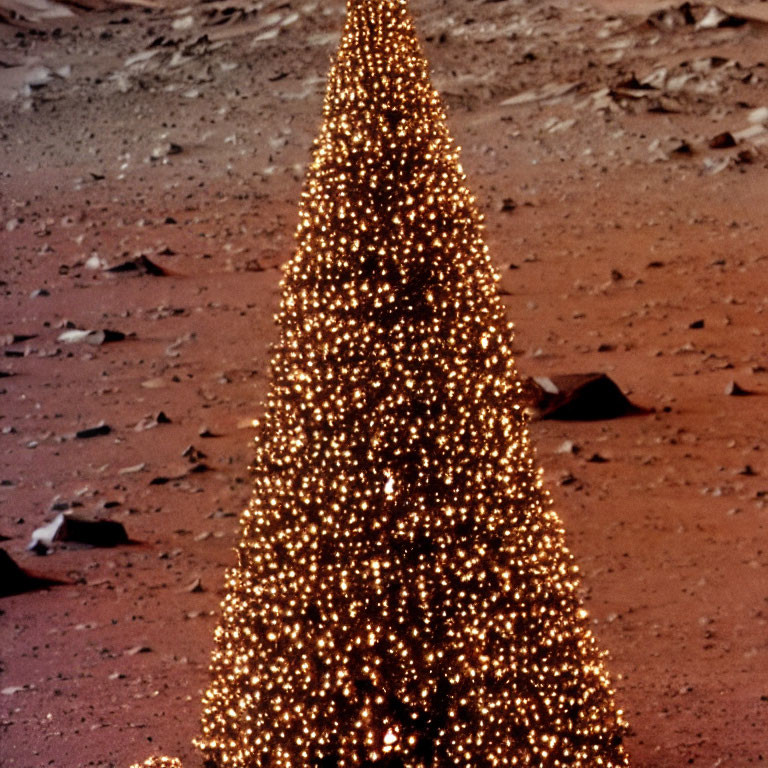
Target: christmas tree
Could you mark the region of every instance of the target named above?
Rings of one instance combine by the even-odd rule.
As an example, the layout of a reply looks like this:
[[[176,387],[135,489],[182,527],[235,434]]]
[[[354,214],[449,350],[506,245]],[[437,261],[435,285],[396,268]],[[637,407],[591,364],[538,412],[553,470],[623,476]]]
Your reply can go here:
[[[324,102],[324,119],[301,199],[296,253],[286,267],[269,394],[256,448],[254,495],[241,520],[238,566],[229,573],[197,747],[214,768],[375,768],[535,766],[627,766],[622,740],[625,726],[578,595],[578,574],[533,459],[511,347],[512,330],[497,294],[497,277],[483,241],[482,227],[404,0],[349,0],[347,20]],[[176,768],[168,758],[146,764]]]

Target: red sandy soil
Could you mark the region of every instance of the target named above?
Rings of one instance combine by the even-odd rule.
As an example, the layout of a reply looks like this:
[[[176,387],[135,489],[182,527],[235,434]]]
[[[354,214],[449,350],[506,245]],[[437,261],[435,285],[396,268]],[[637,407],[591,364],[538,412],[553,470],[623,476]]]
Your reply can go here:
[[[0,764],[5,768],[120,767],[160,752],[200,765],[192,747],[226,567],[232,564],[238,514],[248,498],[251,426],[265,391],[281,265],[289,257],[303,170],[319,123],[324,81],[343,18],[343,2],[211,2],[183,8],[113,8],[46,20],[20,19],[20,0],[0,2],[0,324],[0,423],[0,529],[6,550],[28,571],[66,584],[0,600]],[[412,8],[481,210],[516,330],[517,362],[523,375],[604,371],[650,414],[593,423],[537,422],[531,425],[541,464],[584,575],[585,597],[631,727],[628,747],[637,768],[742,767],[768,763],[768,442],[768,336],[768,135],[759,108],[768,106],[768,3],[733,3],[728,10],[749,17],[745,25],[701,28],[672,13],[648,23],[659,3],[413,0]],[[54,517],[56,502],[123,522],[134,543],[114,549],[57,548],[45,558],[25,551],[33,530]],[[68,326],[122,331],[128,339],[100,346],[57,340]],[[167,270],[168,276],[110,274],[101,269],[144,255]],[[48,82],[24,89],[29,64],[48,68]],[[113,429],[107,436],[76,440],[74,433],[103,421]],[[192,444],[211,470],[198,474],[183,453]],[[736,147],[709,148],[709,140],[726,131],[736,136]],[[161,410],[172,420],[151,429],[135,427]],[[753,394],[739,398],[724,394],[732,380]],[[581,447],[577,454],[557,452],[566,439]],[[693,6],[697,21],[710,9]]]

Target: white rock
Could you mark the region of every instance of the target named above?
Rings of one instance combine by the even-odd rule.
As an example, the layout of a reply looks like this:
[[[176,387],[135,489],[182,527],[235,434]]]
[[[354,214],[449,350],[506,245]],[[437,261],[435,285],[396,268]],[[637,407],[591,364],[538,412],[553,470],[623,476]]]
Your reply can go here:
[[[64,5],[59,3],[48,0],[20,0],[15,4],[17,10],[21,9],[22,17],[29,21],[36,22],[44,20],[50,20],[62,18],[70,18],[76,15]],[[9,7],[13,8],[13,4]]]
[[[188,30],[192,28],[194,24],[194,17],[191,15],[190,15],[174,20],[172,24],[172,29],[179,31]]]
[[[168,64],[168,68],[175,68],[180,66],[191,60],[191,58],[183,54],[182,51],[177,51],[173,53],[173,54]]]
[[[32,535],[32,540],[30,544],[30,548],[34,547],[37,543],[50,547],[53,543],[58,532],[64,523],[64,514],[59,514],[52,522],[45,526],[39,528],[34,531]]]
[[[278,26],[273,28],[255,36],[252,41],[253,43],[262,42],[274,39],[279,35],[280,29]]]
[[[712,175],[718,174],[725,170],[729,165],[731,161],[727,158],[721,158],[721,159],[706,157],[703,162],[703,168],[706,173]]]
[[[515,106],[532,103],[557,99],[567,95],[575,90],[579,87],[580,83],[576,82],[570,83],[550,83],[538,89],[524,92],[501,102],[500,106]]]
[[[734,138],[737,142],[756,137],[766,132],[766,127],[761,124],[755,124],[747,128],[732,134]]]
[[[768,107],[761,107],[754,110],[749,114],[748,119],[749,124],[759,124],[768,123]]]
[[[154,49],[146,50],[135,54],[129,57],[125,60],[124,65],[127,67],[146,62],[155,56],[159,51],[158,47]]]
[[[641,83],[653,87],[651,88],[663,89],[669,74],[668,69],[664,67],[655,70],[640,81]]]
[[[272,25],[279,24],[283,19],[283,15],[279,12],[274,12],[267,15],[260,19],[261,24],[265,27],[274,26]]]
[[[719,27],[728,17],[726,13],[713,5],[708,12],[696,25],[696,29],[714,29]]]
[[[63,343],[79,343],[85,341],[92,331],[88,330],[73,329],[62,332],[58,337],[57,340]]]
[[[696,75],[685,73],[669,79],[666,85],[667,90],[672,93],[682,91],[685,87]]]

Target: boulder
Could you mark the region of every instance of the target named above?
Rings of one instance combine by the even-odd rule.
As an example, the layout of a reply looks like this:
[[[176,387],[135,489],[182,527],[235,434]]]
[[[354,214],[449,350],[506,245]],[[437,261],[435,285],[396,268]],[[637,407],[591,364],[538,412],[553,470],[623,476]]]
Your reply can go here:
[[[103,519],[92,519],[80,516],[60,514],[49,524],[34,531],[30,545],[30,549],[42,546],[48,549],[55,542],[66,542],[83,544],[96,547],[113,547],[130,542],[127,533],[122,523]]]
[[[0,549],[0,597],[3,597],[20,594],[52,585],[54,582],[32,576],[18,565],[5,550]]]
[[[604,373],[587,373],[585,374],[562,374],[549,377],[535,377],[525,382],[524,387],[529,407],[538,419],[579,420],[589,421],[618,418],[623,416],[648,412],[630,402],[617,385]]]

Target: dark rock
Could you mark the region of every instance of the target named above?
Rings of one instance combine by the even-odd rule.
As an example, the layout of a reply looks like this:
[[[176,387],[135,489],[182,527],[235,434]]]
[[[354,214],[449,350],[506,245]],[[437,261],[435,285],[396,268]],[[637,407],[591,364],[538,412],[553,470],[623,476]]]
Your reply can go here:
[[[116,521],[70,515],[60,514],[48,525],[38,529],[33,534],[31,547],[38,545],[49,547],[56,542],[64,542],[84,544],[95,547],[112,547],[129,543],[129,539],[123,525]]]
[[[0,597],[10,596],[48,587],[57,583],[51,580],[35,577],[29,574],[16,563],[5,550],[0,549]]]
[[[549,377],[536,377],[523,385],[529,405],[540,419],[577,420],[593,420],[610,419],[633,414],[648,412],[631,403],[612,380],[607,375],[598,373],[566,374]]]
[[[182,453],[182,457],[186,458],[192,463],[197,463],[208,457],[207,455],[192,445],[188,445]]]
[[[142,255],[136,258],[106,269],[106,272],[118,274],[123,273],[133,273],[154,276],[165,276],[169,273],[164,269],[152,261],[146,255]]]
[[[151,415],[147,416],[134,426],[134,430],[138,432],[154,428],[162,424],[168,424],[172,423],[169,417],[161,410],[157,415]]]
[[[689,325],[689,329],[703,329],[705,326],[705,321],[702,319],[691,322]]]
[[[34,554],[40,556],[47,556],[52,548],[40,541],[34,540],[28,545],[27,549]]]
[[[685,2],[679,6],[655,11],[647,18],[648,26],[658,29],[669,31],[686,26],[695,26],[696,30],[705,30],[723,28],[738,28],[748,24],[749,18],[728,13],[716,6],[699,3]]]
[[[736,146],[736,140],[730,132],[723,132],[711,139],[708,146],[713,149],[724,149]]]
[[[126,336],[123,332],[106,329],[104,330],[84,330],[75,328],[67,330],[60,334],[57,340],[64,343],[86,343],[97,346],[107,343],[125,340]]]
[[[195,578],[190,584],[185,587],[185,591],[192,593],[200,593],[204,591],[200,578]]]
[[[726,386],[724,391],[727,396],[746,396],[752,394],[749,390],[747,390],[742,387],[734,380],[731,380]]]
[[[652,13],[647,20],[648,25],[655,28],[666,29],[672,29],[678,26],[692,25],[696,24],[696,20],[690,2],[686,2],[676,8],[671,8],[659,10]]]
[[[619,82],[615,87],[615,90],[628,90],[632,91],[637,90],[643,90],[647,91],[658,90],[649,84],[639,81],[635,75],[632,76]]]
[[[149,485],[154,486],[158,486],[165,485],[172,482],[177,481],[184,479],[185,475],[179,475],[174,477],[164,476],[157,476],[150,480]]]
[[[108,435],[112,431],[110,426],[102,423],[102,424],[76,432],[75,437],[79,439],[89,439],[94,437]]]
[[[78,507],[82,507],[84,505],[78,501],[59,500],[52,503],[51,508],[50,506],[51,511],[61,512],[71,510]]]
[[[37,338],[37,334],[7,334],[0,338],[0,344],[7,346],[18,344]]]
[[[119,331],[104,329],[105,330],[93,331],[83,340],[87,343],[97,346],[108,343],[112,343],[125,340],[127,335]]]
[[[149,646],[143,645],[137,645],[125,651],[125,655],[129,656],[133,656],[152,652],[152,650]]]
[[[705,15],[697,21],[696,28],[702,30],[724,28],[738,28],[745,25],[749,22],[746,18],[730,14],[715,6],[709,6],[706,11]]]
[[[2,549],[0,549],[0,597],[23,593],[30,589],[30,583],[31,579],[27,573],[17,565],[15,561]]]

